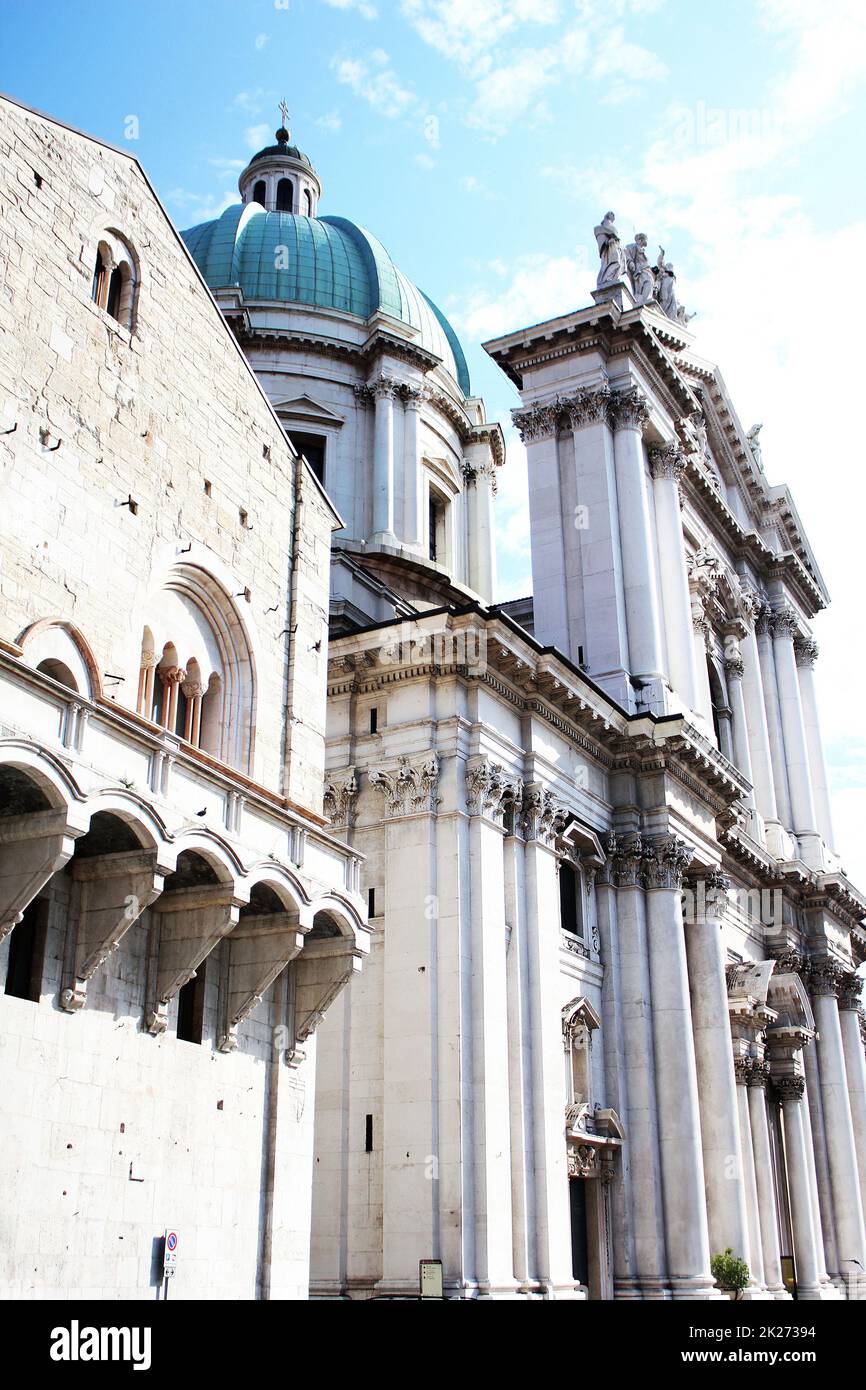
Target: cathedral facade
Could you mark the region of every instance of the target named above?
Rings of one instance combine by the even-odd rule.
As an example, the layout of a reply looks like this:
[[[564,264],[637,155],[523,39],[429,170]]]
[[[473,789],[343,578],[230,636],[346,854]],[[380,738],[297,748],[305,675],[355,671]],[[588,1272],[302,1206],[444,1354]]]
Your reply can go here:
[[[323,180],[283,126],[239,177],[240,202],[177,240],[135,161],[6,105],[6,141],[19,159],[7,199],[19,225],[3,309],[23,346],[9,362],[4,441],[28,508],[11,523],[3,592],[3,715],[6,980],[2,1030],[51,1100],[27,1105],[35,1083],[22,1081],[14,1182],[34,1160],[47,1193],[66,1165],[63,1075],[114,1096],[80,1131],[85,1149],[156,1066],[198,1107],[193,1121],[153,1100],[135,1119],[156,1126],[151,1171],[124,1135],[104,1160],[126,1203],[137,1166],[151,1184],[145,1212],[116,1234],[142,1241],[176,1193],[201,1249],[225,1268],[242,1249],[244,1274],[226,1272],[223,1297],[298,1297],[320,1298],[414,1295],[421,1259],[439,1260],[450,1298],[703,1299],[721,1296],[710,1263],[727,1250],[747,1265],[746,1298],[856,1299],[866,1267],[866,1074],[858,969],[866,953],[866,903],[835,854],[812,671],[817,652],[809,624],[829,598],[788,489],[768,483],[756,429],[744,430],[717,366],[701,357],[669,263],[647,264],[645,236],[626,247],[609,212],[595,229],[601,269],[591,304],[484,345],[517,392],[514,420],[528,451],[533,597],[496,603],[494,510],[505,439],[475,394],[455,330],[370,231],[321,210]],[[92,526],[118,564],[111,586],[89,586],[83,562]],[[28,1192],[15,1209],[21,1280],[39,1230]],[[119,1019],[124,1070],[113,1091],[100,1065]],[[61,236],[39,205],[54,178],[70,211]],[[232,1175],[220,1139],[224,1090],[234,1098]],[[179,360],[169,341],[193,320],[196,349]],[[61,1285],[74,1288],[73,1262],[51,1255]]]

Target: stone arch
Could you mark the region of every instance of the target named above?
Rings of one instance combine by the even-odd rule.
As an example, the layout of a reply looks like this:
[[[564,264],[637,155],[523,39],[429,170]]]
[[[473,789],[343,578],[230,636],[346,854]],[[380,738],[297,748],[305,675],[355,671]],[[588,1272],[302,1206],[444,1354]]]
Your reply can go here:
[[[252,901],[256,888],[261,886],[270,890],[279,901],[283,910],[297,915],[305,930],[312,926],[314,914],[300,881],[287,869],[277,864],[264,862],[250,866],[245,877],[245,887],[249,892]]]
[[[130,332],[134,330],[140,275],[140,262],[136,251],[126,235],[114,227],[103,227],[96,230],[94,238],[96,243],[93,258],[93,277],[91,287],[91,300]]]
[[[321,916],[328,917],[337,928],[340,937],[357,940],[357,933],[366,927],[361,915],[351,902],[332,892],[313,901],[310,905],[310,912],[313,922],[313,932],[316,928],[316,919]]]
[[[34,743],[9,740],[0,742],[0,773],[5,769],[16,771],[42,793],[45,804],[38,809],[66,810],[76,803],[82,802],[84,798],[76,782],[63,764],[53,754]],[[79,816],[82,825],[86,824],[86,814],[80,809]],[[2,798],[0,798],[0,815],[4,815]],[[7,809],[5,814],[15,814]]]
[[[103,695],[99,668],[90,645],[76,626],[67,620],[51,617],[33,622],[18,638],[25,663],[74,690],[89,700]],[[65,667],[74,684],[61,679],[50,669],[45,669],[49,662]]]
[[[189,742],[230,765],[248,773],[252,767],[257,697],[256,661],[250,633],[228,589],[205,562],[172,562],[147,600],[141,632],[138,685],[138,712],[174,729]],[[170,702],[162,703],[161,681],[170,692]]]

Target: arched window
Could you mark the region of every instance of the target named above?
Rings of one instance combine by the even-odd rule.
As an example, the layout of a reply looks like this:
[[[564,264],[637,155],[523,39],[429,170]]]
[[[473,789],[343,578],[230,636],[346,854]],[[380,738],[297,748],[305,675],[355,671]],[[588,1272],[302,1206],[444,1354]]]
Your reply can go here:
[[[281,178],[278,183],[277,190],[276,207],[277,211],[292,212],[294,205],[294,190],[292,181],[287,178]]]
[[[150,605],[152,616],[143,630],[139,662],[137,712],[192,745],[233,766],[248,770],[251,762],[253,730],[255,726],[255,688],[252,655],[242,621],[230,598],[205,571],[193,566],[180,566]]]
[[[723,755],[729,759],[733,759],[732,729],[731,731],[732,713],[720,675],[712,658],[707,655],[707,668],[711,699],[713,726],[718,746]]]
[[[259,180],[254,184],[253,197],[253,201],[264,207],[266,206],[266,184],[265,180]]]
[[[103,248],[101,246],[97,252],[92,283],[91,298],[94,303],[100,304],[104,303],[107,293],[105,282],[107,271],[106,263],[102,253]]]
[[[55,658],[47,658],[39,663],[35,669],[73,691],[78,691],[78,686],[74,675],[67,664]]]
[[[307,217],[312,217],[313,211],[312,195],[309,189],[304,189],[304,210]]]
[[[441,565],[448,564],[448,542],[447,523],[448,503],[444,496],[431,486],[429,490],[428,503],[428,555],[431,560]]]
[[[135,293],[138,279],[135,255],[131,249],[118,234],[107,232],[99,244],[96,255],[91,291],[91,299],[124,327],[131,330],[133,326]]]

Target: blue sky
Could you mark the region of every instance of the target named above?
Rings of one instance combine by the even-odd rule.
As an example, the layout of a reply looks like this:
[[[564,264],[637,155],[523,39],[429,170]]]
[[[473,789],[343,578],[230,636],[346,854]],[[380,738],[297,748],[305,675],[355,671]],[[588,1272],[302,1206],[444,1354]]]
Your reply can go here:
[[[312,158],[325,184],[321,210],[348,216],[377,233],[399,265],[448,312],[464,342],[475,389],[487,398],[489,414],[506,422],[517,395],[478,346],[483,339],[586,303],[596,270],[592,226],[612,206],[622,231],[645,230],[675,263],[681,300],[696,316],[697,350],[719,362],[744,424],[763,420],[763,456],[769,479],[789,482],[835,603],[814,625],[822,651],[817,667],[841,848],[847,866],[866,885],[866,854],[859,829],[866,819],[866,738],[853,719],[864,689],[861,559],[866,493],[861,421],[859,320],[866,309],[866,187],[861,173],[866,111],[866,7],[861,0],[390,0],[117,0],[113,5],[89,0],[0,0],[0,86],[16,97],[137,153],[180,228],[205,220],[235,198],[237,174],[253,150],[270,140],[285,95],[294,139]],[[503,595],[530,589],[525,457],[511,433],[500,493],[499,566]],[[130,115],[138,119],[138,137],[128,140]]]

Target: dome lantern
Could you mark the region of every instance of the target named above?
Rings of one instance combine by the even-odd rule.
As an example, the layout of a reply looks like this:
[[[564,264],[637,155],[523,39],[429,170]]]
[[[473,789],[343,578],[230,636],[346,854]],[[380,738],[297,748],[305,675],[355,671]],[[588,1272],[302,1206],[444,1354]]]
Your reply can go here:
[[[283,121],[275,133],[275,144],[264,148],[254,155],[240,176],[238,186],[244,204],[258,203],[268,211],[286,212],[312,217],[316,217],[321,188],[320,180],[309,158],[291,143],[291,136],[287,124],[288,114],[285,100],[279,106]]]

